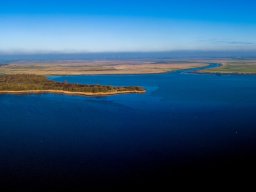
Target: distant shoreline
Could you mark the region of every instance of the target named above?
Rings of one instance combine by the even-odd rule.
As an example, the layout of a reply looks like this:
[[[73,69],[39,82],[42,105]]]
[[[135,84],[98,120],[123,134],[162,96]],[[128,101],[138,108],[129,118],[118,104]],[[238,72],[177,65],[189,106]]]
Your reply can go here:
[[[252,73],[248,72],[224,72],[222,71],[218,72],[212,71],[214,72],[208,71],[196,71],[198,72],[194,72],[192,73],[203,74],[207,74],[211,75],[209,74],[216,75],[256,75],[256,72],[250,72]]]
[[[201,74],[206,74],[225,75],[256,75],[256,61],[250,61],[252,62],[244,61],[228,61],[230,62],[218,63],[222,66],[215,68],[196,71],[196,73]]]
[[[140,91],[136,90],[132,91],[121,91],[103,92],[92,93],[88,92],[73,92],[69,91],[55,90],[32,90],[16,91],[12,91],[8,90],[10,91],[0,91],[0,95],[5,94],[12,94],[16,95],[23,94],[57,94],[70,95],[79,96],[77,95],[84,96],[108,96],[122,94],[132,94],[132,93],[136,94],[141,94],[146,92],[146,90]]]

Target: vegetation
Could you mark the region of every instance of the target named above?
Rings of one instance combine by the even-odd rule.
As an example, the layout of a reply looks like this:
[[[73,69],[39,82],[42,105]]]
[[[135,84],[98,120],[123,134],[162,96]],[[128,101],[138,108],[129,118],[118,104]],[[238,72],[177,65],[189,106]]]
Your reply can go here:
[[[237,74],[256,74],[256,62],[254,61],[238,61],[236,62],[226,62],[220,67],[212,69],[202,70],[201,72],[213,73],[232,74],[232,73]]]
[[[27,91],[36,90],[40,91],[40,90],[44,91],[51,90],[62,91],[71,92],[94,93],[97,95],[97,93],[104,93],[108,94],[123,93],[128,92],[141,93],[145,92],[144,88],[136,86],[124,87],[103,86],[99,85],[91,85],[71,84],[66,82],[62,82],[64,83],[52,81],[47,79],[47,77],[38,75],[22,74],[17,74],[15,75],[0,75],[0,92],[17,91]]]

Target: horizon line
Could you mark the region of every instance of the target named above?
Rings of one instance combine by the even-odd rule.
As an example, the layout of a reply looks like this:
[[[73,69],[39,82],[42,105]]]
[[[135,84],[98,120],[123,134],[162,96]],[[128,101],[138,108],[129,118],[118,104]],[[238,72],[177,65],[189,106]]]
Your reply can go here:
[[[256,49],[244,49],[224,50],[221,49],[217,50],[205,50],[207,49],[202,50],[198,49],[200,50],[172,50],[160,51],[156,50],[148,51],[0,51],[0,55],[48,55],[65,54],[69,55],[82,54],[131,54],[138,53],[136,54],[142,53],[140,54],[149,53],[194,53],[217,53],[215,52],[224,53],[235,53],[240,52],[256,53]]]

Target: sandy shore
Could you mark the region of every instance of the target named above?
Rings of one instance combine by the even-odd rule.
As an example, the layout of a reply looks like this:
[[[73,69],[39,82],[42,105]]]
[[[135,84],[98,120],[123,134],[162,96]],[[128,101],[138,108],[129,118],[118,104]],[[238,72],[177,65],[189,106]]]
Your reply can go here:
[[[0,94],[45,94],[49,93],[56,94],[75,95],[86,96],[106,96],[120,94],[139,94],[147,92],[145,90],[141,91],[122,91],[104,92],[91,93],[85,92],[74,92],[58,90],[27,90],[25,91],[0,91]]]

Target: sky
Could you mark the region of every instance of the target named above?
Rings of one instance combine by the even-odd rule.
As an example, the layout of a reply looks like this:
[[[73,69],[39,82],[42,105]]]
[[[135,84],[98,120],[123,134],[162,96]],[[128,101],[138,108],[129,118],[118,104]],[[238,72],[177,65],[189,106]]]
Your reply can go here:
[[[9,1],[0,0],[0,52],[7,53],[39,53],[62,52],[72,53],[89,52],[134,52],[200,50],[204,51],[219,50],[231,51],[244,50],[256,51],[256,2],[249,0],[147,0],[7,0]]]

